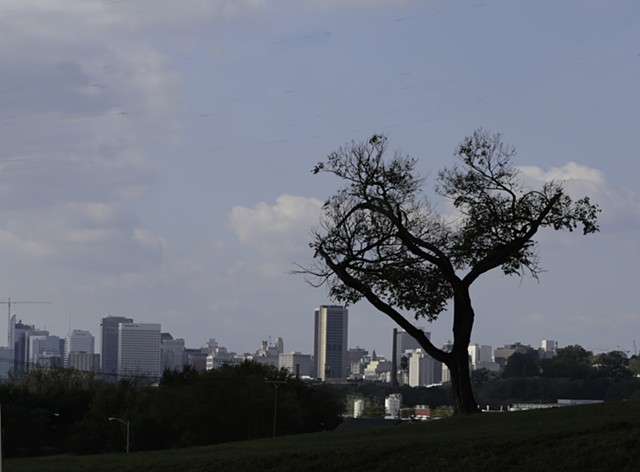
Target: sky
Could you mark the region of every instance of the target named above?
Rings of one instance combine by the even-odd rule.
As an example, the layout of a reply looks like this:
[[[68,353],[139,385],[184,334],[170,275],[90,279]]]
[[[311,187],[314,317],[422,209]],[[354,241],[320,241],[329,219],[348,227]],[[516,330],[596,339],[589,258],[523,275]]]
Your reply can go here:
[[[640,340],[640,309],[637,271],[640,258],[640,203],[637,178],[640,173],[640,5],[637,1],[555,0],[303,0],[0,0],[0,301],[51,303],[15,303],[10,307],[20,320],[64,337],[70,328],[90,330],[98,339],[102,316],[126,315],[138,322],[155,322],[191,347],[202,347],[211,337],[235,352],[254,352],[262,341],[283,337],[286,351],[313,352],[313,308],[332,302],[323,288],[312,288],[290,271],[313,259],[308,243],[323,203],[341,184],[329,175],[312,175],[311,168],[340,146],[381,132],[389,137],[391,148],[416,157],[428,193],[439,170],[454,163],[453,150],[463,138],[479,128],[499,133],[519,150],[514,162],[531,186],[553,178],[575,196],[588,195],[602,207],[598,235],[545,231],[539,235],[541,263],[545,270],[539,281],[487,273],[472,289],[476,320],[472,342],[497,346],[517,341],[539,347],[541,339],[556,339],[561,346],[579,344],[596,352],[615,350],[634,352],[634,339]],[[349,344],[390,356],[392,322],[363,302],[350,307]],[[419,320],[437,345],[451,339],[451,310],[431,324]],[[0,323],[0,340],[6,340],[6,323]],[[433,202],[446,214],[446,202]]]

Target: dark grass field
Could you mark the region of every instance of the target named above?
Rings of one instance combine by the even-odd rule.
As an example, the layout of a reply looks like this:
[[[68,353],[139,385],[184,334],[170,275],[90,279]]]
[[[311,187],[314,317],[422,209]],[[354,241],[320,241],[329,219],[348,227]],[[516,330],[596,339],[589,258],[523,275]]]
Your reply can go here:
[[[235,472],[259,471],[263,472],[348,471],[449,471],[640,471],[640,402],[631,401],[513,413],[492,413],[377,429],[311,434],[223,444],[215,446],[177,450],[89,456],[62,456],[6,460],[2,472],[144,471]]]

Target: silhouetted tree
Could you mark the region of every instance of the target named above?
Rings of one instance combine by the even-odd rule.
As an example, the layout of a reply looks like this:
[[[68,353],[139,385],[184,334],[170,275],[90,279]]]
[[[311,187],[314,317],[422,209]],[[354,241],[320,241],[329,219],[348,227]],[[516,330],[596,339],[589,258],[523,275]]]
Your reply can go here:
[[[589,377],[593,370],[591,360],[593,353],[586,350],[580,345],[572,345],[556,350],[556,356],[550,359],[544,359],[541,364],[544,376],[551,377],[564,377],[578,379],[583,379]]]
[[[546,183],[541,189],[525,190],[512,163],[515,152],[513,147],[503,144],[501,137],[479,130],[463,140],[455,152],[456,164],[438,173],[437,193],[449,200],[458,211],[456,218],[446,218],[436,213],[420,194],[423,180],[415,170],[417,160],[397,154],[386,161],[387,137],[376,134],[366,142],[349,144],[332,153],[314,168],[313,173],[325,172],[333,174],[344,181],[345,186],[325,202],[321,228],[315,231],[310,246],[314,251],[315,265],[299,268],[313,286],[327,285],[331,298],[349,304],[365,299],[412,335],[429,355],[447,365],[451,373],[455,412],[472,413],[478,410],[472,391],[468,363],[468,347],[475,317],[470,295],[470,285],[484,273],[499,268],[508,275],[528,273],[536,278],[540,272],[534,237],[543,228],[575,230],[581,224],[584,234],[596,232],[598,207],[585,198],[573,201],[558,183]],[[411,312],[414,318],[437,319],[449,300],[453,300],[453,349],[449,352],[439,349],[401,311]]]
[[[540,373],[540,363],[537,351],[530,351],[525,353],[517,352],[514,353],[507,358],[506,364],[501,374],[501,376],[505,378],[514,377],[523,377],[538,376]]]
[[[632,377],[632,373],[628,366],[629,360],[625,352],[620,351],[611,351],[611,352],[599,354],[592,357],[591,362],[595,369],[595,374],[596,376],[609,378],[614,380],[618,380]]]

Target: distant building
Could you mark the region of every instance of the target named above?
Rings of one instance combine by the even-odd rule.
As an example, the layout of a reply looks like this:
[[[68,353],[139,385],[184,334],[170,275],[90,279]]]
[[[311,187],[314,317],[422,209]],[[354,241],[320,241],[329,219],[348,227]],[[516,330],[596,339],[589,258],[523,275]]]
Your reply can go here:
[[[210,340],[210,354],[206,358],[206,370],[210,370],[219,368],[226,364],[227,365],[239,365],[245,361],[245,357],[239,355],[234,352],[230,352],[225,348],[220,346],[216,343],[212,344]]]
[[[40,367],[49,369],[63,367],[62,356],[60,350],[60,337],[50,335],[48,331],[44,330],[32,330],[26,335],[27,361],[27,370],[31,370],[34,367]]]
[[[262,341],[260,349],[258,349],[254,355],[249,357],[252,360],[260,364],[278,367],[280,354],[284,352],[284,340],[279,336],[275,342],[264,340]]]
[[[118,328],[118,366],[117,371],[118,377],[134,377],[138,376],[150,379],[159,379],[161,375],[160,345],[161,327],[159,323],[119,323]]]
[[[353,418],[357,418],[361,417],[364,411],[364,400],[362,399],[358,399],[354,401],[353,408]]]
[[[23,324],[21,320],[16,322],[16,315],[12,315],[9,325],[10,330],[9,337],[9,347],[14,349],[13,362],[14,360],[13,369],[15,373],[20,374],[27,371],[28,354],[27,337],[36,328],[32,325]]]
[[[370,360],[365,367],[363,375],[365,380],[374,381],[391,382],[392,361],[382,358],[378,358],[375,360]]]
[[[368,351],[358,346],[355,348],[349,348],[347,351],[347,373],[348,377],[352,378],[361,378],[364,370],[365,359],[368,355]]]
[[[493,350],[492,346],[475,344],[470,344],[468,348],[471,370],[486,369],[493,371],[499,370],[500,366],[493,361]]]
[[[200,349],[189,348],[185,348],[185,364],[191,367],[195,370],[201,372],[206,370],[206,364],[208,353]]]
[[[422,348],[417,340],[412,336],[404,330],[400,329],[396,329],[396,355],[399,363],[401,358],[405,353],[407,351],[411,351]],[[424,332],[425,336],[430,340],[431,333],[424,330],[424,328],[417,328]]]
[[[118,345],[119,347],[118,337],[119,333],[118,328],[120,323],[133,323],[133,319],[121,316],[107,316],[101,320],[101,353],[102,371],[107,374],[116,374],[118,369]]]
[[[67,367],[81,371],[90,372],[96,372],[100,370],[100,355],[95,353],[81,352],[70,352],[67,359],[68,365]]]
[[[184,339],[164,338],[161,343],[161,371],[164,372],[165,370],[174,371],[182,371],[185,364],[185,343]]]
[[[435,376],[435,360],[432,358],[421,349],[417,349],[410,351],[405,351],[408,356],[408,384],[412,387],[419,387],[432,385],[436,383]]]
[[[291,373],[297,377],[311,377],[313,369],[311,357],[309,354],[304,354],[297,352],[293,352],[289,353],[283,353],[279,354],[279,358],[278,367],[288,369]]]
[[[399,393],[394,393],[386,397],[385,402],[385,418],[398,418],[400,415],[400,411],[402,407],[402,395]]]
[[[555,357],[558,346],[556,341],[552,340],[541,340],[541,346],[538,350],[539,355],[540,359],[549,359]]]
[[[14,356],[15,352],[13,347],[0,347],[0,379],[4,380],[9,378],[9,374],[14,368]]]
[[[95,351],[95,338],[89,331],[79,330],[72,330],[67,336],[65,344],[64,361],[64,367],[70,367],[69,362],[69,357],[71,353],[85,353],[91,355],[93,355]]]
[[[315,310],[314,327],[314,347],[315,377],[325,381],[344,380],[347,376],[347,361],[348,311],[344,306],[328,305],[322,305]]]
[[[528,345],[524,345],[518,342],[506,345],[500,348],[496,348],[494,352],[494,360],[502,369],[506,364],[507,360],[510,356],[516,352],[523,354],[533,351],[532,347]]]

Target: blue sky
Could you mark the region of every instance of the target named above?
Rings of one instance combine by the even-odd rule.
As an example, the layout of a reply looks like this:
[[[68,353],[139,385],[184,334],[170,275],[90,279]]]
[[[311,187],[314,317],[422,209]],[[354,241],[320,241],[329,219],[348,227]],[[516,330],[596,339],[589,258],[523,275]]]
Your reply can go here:
[[[323,289],[313,289],[291,274],[294,262],[309,262],[308,231],[318,222],[319,204],[337,188],[339,181],[309,173],[313,165],[342,144],[385,132],[393,147],[419,158],[419,170],[428,177],[450,164],[456,143],[479,127],[499,133],[518,148],[517,162],[526,181],[536,185],[547,179],[563,180],[574,195],[590,195],[603,209],[600,234],[585,238],[577,234],[541,233],[540,255],[546,271],[539,282],[491,274],[480,280],[472,292],[477,315],[474,342],[496,345],[516,341],[537,345],[545,337],[598,350],[631,349],[640,332],[636,274],[640,253],[639,146],[640,5],[633,1],[572,1],[250,0],[86,0],[0,0],[0,295],[1,299],[52,301],[50,305],[14,305],[14,312],[25,321],[64,336],[70,326],[99,333],[99,319],[109,314],[131,316],[138,321],[160,322],[165,330],[196,348],[212,337],[235,351],[254,351],[265,338],[283,336],[286,350],[312,351],[313,307],[329,302]],[[392,323],[363,303],[351,307],[350,344],[389,354]],[[428,328],[437,344],[450,338],[450,316],[446,313]]]

